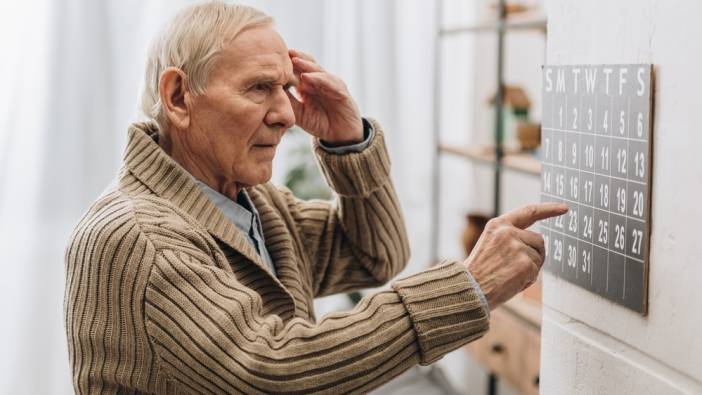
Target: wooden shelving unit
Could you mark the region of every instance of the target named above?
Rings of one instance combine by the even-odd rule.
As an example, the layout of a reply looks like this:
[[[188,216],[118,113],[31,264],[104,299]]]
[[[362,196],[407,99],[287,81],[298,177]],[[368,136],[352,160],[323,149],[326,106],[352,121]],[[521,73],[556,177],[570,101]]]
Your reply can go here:
[[[505,87],[503,72],[504,60],[504,38],[507,32],[528,30],[546,32],[546,16],[531,13],[507,18],[505,0],[498,0],[498,19],[465,26],[443,27],[442,0],[437,3],[437,12],[434,78],[434,143],[432,205],[432,237],[431,252],[433,262],[438,262],[439,222],[439,194],[442,177],[439,158],[444,154],[452,155],[491,167],[494,171],[493,198],[493,212],[495,216],[500,215],[501,179],[504,170],[539,176],[541,171],[541,164],[533,154],[511,151],[504,146],[503,103]],[[444,37],[467,33],[492,33],[497,35],[497,57],[495,110],[494,143],[490,146],[456,146],[444,143],[440,140],[441,123],[439,117],[441,106],[440,74],[442,57],[441,42]],[[541,281],[531,287],[507,303],[491,312],[491,329],[483,338],[467,345],[466,349],[488,372],[487,394],[493,395],[497,394],[497,381],[502,378],[523,394],[538,394],[539,388],[541,305]]]
[[[547,25],[546,17],[540,13],[530,12],[507,17],[506,13],[505,0],[498,0],[498,16],[495,20],[482,21],[472,25],[447,27],[442,26],[443,17],[442,0],[437,1],[436,22],[437,29],[434,56],[435,61],[433,106],[434,120],[434,134],[433,138],[435,153],[432,163],[433,182],[432,189],[432,225],[431,256],[433,262],[439,261],[438,242],[439,192],[441,181],[439,158],[442,154],[452,154],[475,162],[492,165],[494,169],[493,198],[493,215],[500,215],[501,179],[503,168],[529,174],[539,175],[541,170],[539,161],[528,153],[508,152],[503,146],[504,124],[503,126],[504,96],[505,85],[504,78],[504,39],[507,32],[528,30],[546,33]],[[494,144],[490,147],[456,147],[443,143],[440,138],[441,123],[439,117],[441,105],[440,98],[439,74],[442,59],[441,40],[448,36],[468,33],[492,33],[497,35],[497,92],[494,102],[495,113]]]
[[[526,13],[507,18],[503,21],[497,20],[482,21],[472,25],[464,26],[459,26],[445,27],[440,30],[440,35],[444,36],[465,33],[488,32],[494,32],[498,30],[542,30],[545,32],[547,24],[546,18],[542,14]]]
[[[468,146],[462,147],[445,144],[439,144],[439,151],[461,157],[477,162],[492,165],[496,163],[495,147],[485,146]],[[537,176],[541,174],[541,163],[535,156],[528,153],[520,152],[504,152],[502,159],[502,167],[524,173]]]

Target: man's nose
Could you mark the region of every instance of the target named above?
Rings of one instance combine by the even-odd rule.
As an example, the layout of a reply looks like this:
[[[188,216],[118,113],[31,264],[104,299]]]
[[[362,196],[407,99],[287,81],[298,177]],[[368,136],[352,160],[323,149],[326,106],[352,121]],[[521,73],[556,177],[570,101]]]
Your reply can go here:
[[[293,109],[289,99],[284,89],[279,89],[276,93],[273,103],[266,117],[266,123],[270,126],[275,126],[285,130],[291,127],[295,124],[295,117]]]

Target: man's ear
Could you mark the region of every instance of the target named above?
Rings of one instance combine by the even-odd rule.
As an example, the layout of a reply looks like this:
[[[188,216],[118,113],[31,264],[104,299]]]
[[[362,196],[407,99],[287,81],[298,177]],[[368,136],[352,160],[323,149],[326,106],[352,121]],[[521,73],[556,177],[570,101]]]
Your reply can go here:
[[[174,67],[168,67],[161,73],[159,84],[159,93],[164,113],[168,120],[169,124],[181,129],[185,129],[189,126],[190,118],[189,100],[185,99],[190,95],[187,76],[181,69]]]

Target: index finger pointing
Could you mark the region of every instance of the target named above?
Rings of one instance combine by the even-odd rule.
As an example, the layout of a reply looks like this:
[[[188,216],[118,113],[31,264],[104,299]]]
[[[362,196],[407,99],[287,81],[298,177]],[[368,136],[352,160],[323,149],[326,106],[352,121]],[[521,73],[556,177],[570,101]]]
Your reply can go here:
[[[536,222],[544,219],[565,214],[568,210],[568,206],[563,203],[540,203],[524,206],[511,211],[503,215],[502,218],[517,227],[523,229],[527,228]]]

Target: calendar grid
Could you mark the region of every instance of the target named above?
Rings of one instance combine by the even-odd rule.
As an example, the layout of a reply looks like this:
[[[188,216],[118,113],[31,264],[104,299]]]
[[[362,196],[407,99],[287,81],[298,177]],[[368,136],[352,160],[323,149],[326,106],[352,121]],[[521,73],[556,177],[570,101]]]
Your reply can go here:
[[[647,246],[649,233],[650,163],[649,158],[651,95],[651,65],[623,65],[619,66],[544,66],[544,114],[542,120],[542,200],[565,202],[571,209],[565,216],[541,221],[546,248],[545,270],[629,308],[645,314],[647,291]]]
[[[609,252],[623,256],[621,257],[626,257],[633,260],[643,263],[643,260],[617,252],[618,251],[611,251]],[[563,232],[559,231],[555,229],[550,229],[551,232],[555,232],[560,234],[564,236],[567,236],[567,234]],[[582,239],[577,240],[588,244],[593,246],[597,245],[593,243]]]
[[[590,135],[593,133],[579,132],[581,131],[563,129],[555,128],[548,128],[552,131],[562,132],[573,133],[582,135],[583,134]],[[634,138],[617,136],[609,136],[613,139],[623,140],[628,141],[643,142],[647,142],[647,140],[643,139]]]
[[[593,206],[591,205],[584,204],[565,198],[555,195],[543,192],[542,193],[543,196],[550,197],[556,199],[561,200],[567,203],[577,204],[583,206],[587,208],[592,208],[596,210],[599,210],[603,212],[607,212],[607,211]],[[629,216],[624,214],[620,214],[620,216],[625,217],[623,218],[634,220],[641,223],[645,223],[645,220],[641,218],[637,218]]]
[[[623,181],[630,182],[642,185],[646,185],[646,183],[641,181],[624,178],[616,177],[618,176],[606,175],[609,177],[613,179]],[[549,163],[548,165],[553,167],[557,167],[565,169],[569,169],[568,167]],[[584,173],[588,173],[594,175],[603,175],[599,173],[585,171],[583,170],[578,170]]]

